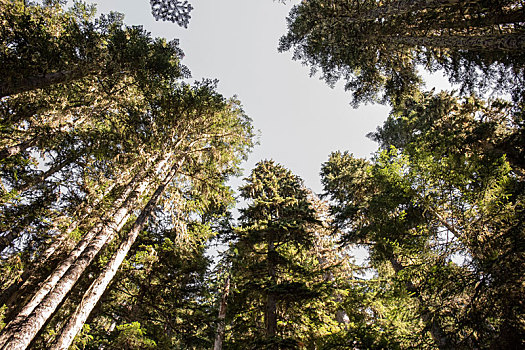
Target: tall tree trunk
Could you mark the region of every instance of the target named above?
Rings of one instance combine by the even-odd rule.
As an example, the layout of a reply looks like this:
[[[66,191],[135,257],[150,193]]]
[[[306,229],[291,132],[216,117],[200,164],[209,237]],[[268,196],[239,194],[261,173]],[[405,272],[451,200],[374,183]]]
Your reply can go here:
[[[81,302],[62,330],[58,339],[51,349],[53,350],[64,349],[68,349],[76,335],[80,330],[107,287],[113,278],[137,237],[144,227],[153,210],[157,205],[161,196],[167,186],[173,179],[177,173],[184,159],[175,163],[162,182],[157,188],[128,233],[116,252],[98,277],[91,285],[84,295]]]
[[[458,4],[465,5],[469,3],[474,4],[480,0],[398,0],[386,4],[356,15],[349,19],[353,21],[367,21],[402,15],[412,12],[423,10],[435,9],[443,7],[456,5]]]
[[[32,267],[25,270],[22,273],[11,285],[1,292],[0,297],[0,305],[4,305],[10,308],[17,302],[20,302],[20,298],[28,287],[34,284],[35,280],[37,280],[36,273],[39,269],[45,265],[48,260],[59,248],[65,240],[68,235],[62,234],[42,253],[38,260]],[[5,319],[9,320],[12,316],[8,315]]]
[[[123,226],[130,214],[136,200],[147,187],[152,179],[149,175],[137,185],[136,183],[140,177],[138,173],[126,188],[125,194],[130,193],[128,197],[121,196],[118,201],[118,208],[109,222],[100,222],[84,236],[77,246],[47,279],[30,301],[15,318],[5,328],[0,338],[1,349],[25,349],[43,325],[52,314],[79,278],[82,273],[89,265],[96,255],[113,234]]]
[[[525,48],[525,35],[521,34],[504,34],[500,35],[474,36],[450,36],[446,35],[436,36],[386,36],[376,40],[380,42],[392,44],[393,43],[406,45],[412,47],[443,48],[462,50],[504,51],[511,52],[522,52]]]
[[[91,206],[81,209],[81,215],[76,221],[72,222],[64,232],[54,239],[52,244],[44,250],[38,258],[38,260],[32,267],[25,270],[19,278],[0,294],[0,305],[5,304],[9,309],[16,302],[20,303],[24,299],[19,299],[26,291],[36,284],[38,279],[36,272],[44,266],[55,252],[59,250],[62,245],[65,241],[78,226],[81,223],[90,215],[92,211],[113,189],[118,183],[114,182],[106,188],[103,194],[92,203]],[[10,320],[9,316],[5,319]]]
[[[57,72],[44,74],[39,76],[26,77],[13,83],[0,83],[0,98],[24,92],[43,88],[62,83],[67,83],[94,74],[98,71],[92,68],[79,68],[75,70],[68,70]]]
[[[227,300],[229,295],[230,287],[230,275],[228,275],[224,286],[220,304],[219,309],[218,320],[215,340],[213,350],[222,350],[223,341],[224,341],[225,324],[225,320],[227,308]]]

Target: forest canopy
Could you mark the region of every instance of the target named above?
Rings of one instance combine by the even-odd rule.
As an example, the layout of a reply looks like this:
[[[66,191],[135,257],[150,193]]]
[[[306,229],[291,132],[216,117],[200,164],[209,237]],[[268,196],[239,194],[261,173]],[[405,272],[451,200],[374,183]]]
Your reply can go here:
[[[178,41],[154,37],[144,27],[126,25],[122,13],[96,14],[96,7],[82,2],[0,0],[0,349],[521,349],[525,347],[525,146],[524,120],[525,14],[523,1],[499,0],[306,0],[292,7],[279,46],[331,85],[342,79],[355,107],[368,102],[386,103],[391,109],[385,122],[367,136],[379,147],[370,158],[361,158],[346,150],[332,152],[321,166],[322,193],[315,193],[286,165],[267,158],[257,162],[236,193],[229,180],[242,174],[242,165],[257,142],[254,128],[239,99],[222,96],[216,79],[191,80]],[[193,7],[188,1],[150,1],[153,17],[191,28],[188,16]],[[443,73],[459,90],[445,91],[425,90],[421,70]],[[366,259],[358,263],[356,251],[366,251]]]

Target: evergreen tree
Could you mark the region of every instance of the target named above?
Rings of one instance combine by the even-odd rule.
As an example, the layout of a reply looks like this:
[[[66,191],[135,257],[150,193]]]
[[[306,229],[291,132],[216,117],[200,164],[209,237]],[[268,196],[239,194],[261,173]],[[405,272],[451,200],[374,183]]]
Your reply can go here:
[[[522,1],[360,1],[317,0],[303,2],[293,8],[289,18],[289,31],[281,40],[280,51],[294,50],[294,58],[311,66],[314,73],[319,68],[325,80],[332,86],[339,78],[346,81],[346,89],[353,91],[353,104],[374,101],[385,102],[392,100],[397,102],[410,95],[422,84],[416,66],[421,65],[431,72],[442,68],[447,74],[451,82],[460,84],[462,91],[483,91],[488,88],[511,92],[517,100],[523,99],[523,83],[524,69],[523,48],[525,44],[523,29],[525,14]]]
[[[2,22],[9,24],[2,27],[0,34],[3,49],[0,58],[2,65],[0,69],[3,79],[0,85],[0,96],[10,96],[23,92],[46,88],[60,83],[64,84],[90,77],[99,77],[131,75],[136,78],[135,84],[151,83],[156,80],[176,77],[188,73],[173,57],[180,57],[182,53],[175,42],[168,43],[163,39],[153,40],[141,26],[123,27],[122,14],[114,13],[94,20],[95,7],[76,2],[71,9],[65,10],[59,1],[51,1],[40,4],[23,1],[8,1],[4,0],[0,2]]]
[[[251,125],[236,100],[227,100],[215,92],[215,83],[207,81],[191,86],[176,81],[187,73],[180,63],[180,49],[160,39],[154,40],[140,28],[123,28],[118,15],[92,22],[89,9],[79,4],[68,13],[56,1],[44,6],[22,2],[1,3],[6,22],[2,65],[6,78],[4,87],[2,133],[12,135],[2,140],[2,203],[1,214],[3,269],[13,272],[2,283],[2,298],[7,324],[0,337],[1,348],[26,348],[45,323],[49,323],[53,314],[58,318],[67,316],[63,310],[56,311],[74,287],[81,290],[91,283],[86,275],[100,254],[109,254],[110,268],[99,276],[105,282],[95,281],[98,288],[93,295],[88,291],[85,298],[93,300],[78,311],[84,315],[72,326],[68,325],[63,333],[76,334],[114,274],[148,219],[161,203],[169,203],[169,193],[184,187],[198,193],[203,206],[212,206],[230,193],[224,183],[228,176],[236,172],[238,164],[251,146]],[[87,40],[101,61],[89,61],[87,56],[68,58],[67,52],[61,55],[60,50],[68,49],[65,39],[70,40],[72,53],[82,53],[83,40]],[[36,45],[41,50],[38,63],[25,54],[24,45]],[[38,159],[50,159],[48,170],[37,170]],[[56,73],[63,78],[49,80],[47,75]],[[24,72],[14,69],[18,63],[26,68]],[[123,228],[129,229],[122,237],[117,235]],[[51,59],[53,54],[61,56],[63,61]],[[112,251],[120,240],[122,247]]]
[[[340,226],[345,229],[347,242],[365,244],[370,247],[370,260],[378,268],[387,263],[393,273],[391,280],[417,303],[415,310],[424,327],[418,331],[421,338],[412,342],[425,342],[425,331],[429,332],[438,348],[521,348],[523,330],[519,319],[523,314],[522,293],[517,291],[524,278],[516,273],[523,264],[522,249],[524,236],[522,207],[523,178],[519,163],[509,163],[502,148],[505,143],[520,140],[521,129],[516,122],[519,118],[507,103],[497,100],[487,105],[473,98],[462,101],[447,94],[417,96],[395,109],[387,122],[374,136],[384,147],[373,162],[357,159],[348,154],[334,153],[323,168],[323,181],[326,191],[334,201],[333,211]]]
[[[272,161],[262,161],[256,165],[246,183],[241,189],[241,196],[250,201],[247,207],[241,210],[240,227],[235,230],[236,240],[232,248],[234,253],[231,270],[232,291],[226,318],[230,326],[226,330],[226,343],[228,348],[264,348],[273,349],[296,348],[307,345],[311,348],[324,335],[337,329],[335,302],[331,305],[323,305],[332,295],[333,290],[325,277],[329,270],[330,264],[321,253],[315,254],[323,249],[316,237],[322,229],[321,222],[316,215],[308,194],[299,178],[286,169]]]

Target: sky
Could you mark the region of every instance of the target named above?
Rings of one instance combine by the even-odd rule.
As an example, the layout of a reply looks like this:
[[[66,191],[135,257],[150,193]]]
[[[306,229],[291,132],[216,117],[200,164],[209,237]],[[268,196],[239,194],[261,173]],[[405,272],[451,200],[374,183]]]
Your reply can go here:
[[[376,148],[375,144],[364,136],[381,124],[388,114],[388,107],[371,104],[354,110],[349,104],[351,94],[338,87],[332,89],[318,78],[309,76],[309,68],[291,59],[291,53],[278,53],[277,48],[280,37],[286,33],[286,17],[294,1],[286,5],[270,0],[190,0],[194,8],[187,30],[171,22],[156,22],[151,14],[149,0],[90,0],[89,3],[96,3],[99,13],[117,11],[125,14],[125,23],[129,25],[142,25],[155,36],[179,40],[185,55],[183,62],[191,71],[193,79],[213,78],[219,80],[218,91],[226,97],[238,96],[247,115],[252,118],[255,129],[259,131],[259,145],[255,147],[247,162],[243,164],[246,175],[261,159],[272,159],[286,167],[305,181],[306,186],[319,194],[322,190],[319,175],[321,164],[327,160],[330,153],[337,150],[348,150],[360,157],[368,157]],[[243,182],[239,179],[232,181],[232,186],[238,186]]]
[[[235,190],[243,183],[242,178],[248,174],[259,160],[272,159],[289,169],[304,180],[306,186],[319,194],[323,192],[319,174],[322,163],[327,161],[330,153],[336,151],[349,151],[358,157],[369,158],[377,148],[377,144],[366,138],[366,134],[376,129],[388,117],[389,107],[380,105],[363,105],[356,109],[350,106],[350,92],[344,90],[341,83],[333,89],[317,77],[310,77],[310,69],[299,62],[293,61],[291,52],[279,53],[277,49],[280,37],[286,33],[286,19],[291,7],[300,0],[288,1],[287,5],[271,0],[189,0],[194,8],[188,28],[180,27],[174,23],[154,20],[148,0],[85,0],[89,3],[97,3],[98,13],[120,12],[125,15],[125,23],[129,25],[142,25],[155,37],[163,37],[169,40],[178,39],[185,56],[182,62],[191,70],[193,79],[213,78],[219,80],[218,91],[226,97],[238,96],[247,115],[252,118],[255,129],[259,131],[259,142],[243,166],[245,175],[229,182]],[[423,74],[428,87],[447,88],[448,84],[442,76]],[[356,249],[354,255],[357,263],[363,263],[366,257],[365,251]],[[241,201],[238,207],[246,205]]]
[[[194,8],[188,28],[180,27],[174,23],[154,20],[148,0],[88,0],[87,3],[96,3],[99,13],[120,12],[125,15],[125,23],[129,25],[142,25],[156,37],[179,40],[185,55],[183,62],[191,71],[193,79],[213,78],[219,80],[218,91],[226,97],[238,96],[247,115],[252,118],[255,129],[259,131],[259,143],[243,166],[246,176],[257,162],[264,159],[272,159],[281,164],[303,179],[307,187],[318,193],[322,192],[319,174],[322,163],[327,161],[330,152],[347,150],[356,156],[368,158],[378,148],[374,142],[366,138],[366,134],[376,129],[387,117],[389,108],[381,105],[365,105],[355,109],[350,106],[350,92],[345,91],[340,84],[332,89],[317,77],[310,77],[310,68],[292,60],[290,52],[279,53],[277,49],[280,37],[286,33],[286,19],[291,7],[300,0],[292,0],[285,4],[271,0],[189,0]],[[444,80],[434,76],[431,80],[434,85],[444,85]],[[230,184],[235,188],[242,184],[242,179],[235,179]]]

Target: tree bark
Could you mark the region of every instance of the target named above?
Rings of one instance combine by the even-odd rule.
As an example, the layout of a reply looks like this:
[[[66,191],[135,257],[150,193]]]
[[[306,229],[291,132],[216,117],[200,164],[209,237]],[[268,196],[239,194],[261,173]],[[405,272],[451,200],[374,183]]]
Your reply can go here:
[[[213,350],[222,350],[223,341],[224,341],[225,324],[225,320],[227,308],[227,299],[229,295],[230,287],[230,277],[229,274],[226,280],[219,308],[218,321],[216,335]]]
[[[66,239],[73,231],[77,229],[78,225],[86,219],[90,215],[92,211],[112,190],[118,184],[114,182],[106,188],[102,196],[101,196],[91,204],[91,206],[83,209],[80,218],[69,225],[64,233],[60,234],[58,238],[54,239],[52,244],[47,248],[42,253],[39,257],[37,262],[30,268],[24,271],[16,283],[11,284],[0,296],[0,305],[5,304],[9,309],[17,300],[20,304],[21,299],[19,298],[29,289],[36,284],[37,279],[36,272],[46,264],[50,258],[59,249]],[[5,319],[9,320],[10,316]]]
[[[144,227],[153,210],[157,205],[161,196],[167,186],[172,180],[177,173],[184,159],[175,163],[152,196],[133,225],[131,229],[122,243],[105,268],[85,293],[81,302],[62,330],[58,339],[55,344],[50,348],[53,350],[64,349],[68,349],[76,335],[80,330],[107,287],[113,278],[137,237]]]
[[[438,36],[388,36],[378,39],[379,42],[393,44],[401,44],[413,47],[442,48],[461,50],[503,51],[512,52],[522,52],[525,48],[525,35],[519,34],[503,34],[501,35],[473,36],[448,36],[444,35]]]
[[[27,269],[18,277],[16,282],[14,282],[0,293],[0,305],[4,305],[10,308],[17,302],[28,286],[32,285],[37,278],[36,273],[61,246],[67,236],[66,234],[61,234],[42,254],[39,258],[39,261],[30,268]],[[6,319],[10,319],[9,315]]]
[[[81,275],[110,237],[124,225],[131,212],[134,203],[141,193],[145,191],[152,179],[149,175],[138,184],[135,183],[140,179],[142,171],[133,178],[125,192],[116,203],[118,208],[109,223],[100,222],[88,232],[70,254],[47,279],[30,301],[15,318],[5,328],[0,338],[0,349],[25,349],[40,329],[62,301]]]

